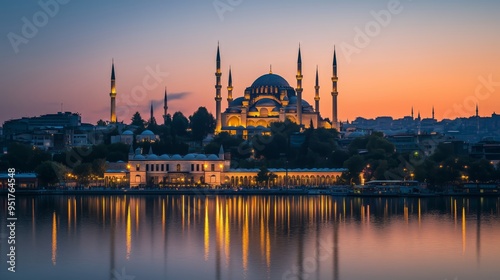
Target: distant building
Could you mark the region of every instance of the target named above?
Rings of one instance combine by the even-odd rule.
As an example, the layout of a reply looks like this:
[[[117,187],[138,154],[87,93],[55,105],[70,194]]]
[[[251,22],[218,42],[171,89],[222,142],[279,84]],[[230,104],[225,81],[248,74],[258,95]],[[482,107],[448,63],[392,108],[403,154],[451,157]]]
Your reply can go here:
[[[159,135],[154,134],[151,130],[145,130],[136,136],[136,141],[139,142],[154,142],[159,141]]]
[[[494,141],[490,141],[486,142],[481,142],[474,144],[471,145],[470,150],[470,155],[472,158],[481,159],[485,159],[491,161],[496,161],[500,160],[500,142]]]
[[[111,136],[111,143],[123,143],[129,145],[131,145],[134,141],[134,133],[130,130],[125,130],[122,134],[113,136]]]
[[[38,183],[37,174],[35,173],[17,173],[15,176],[15,180],[16,188],[22,188],[20,189],[31,188],[36,188],[38,187]],[[9,187],[8,184],[8,180],[10,177],[8,173],[0,173],[0,190],[2,189],[6,189]]]
[[[15,134],[22,133],[31,132],[38,129],[43,129],[52,127],[65,128],[70,128],[75,129],[81,126],[81,118],[79,114],[68,112],[59,112],[56,114],[48,114],[37,117],[24,117],[20,119],[16,119],[10,120],[5,122],[3,126],[3,131],[6,139],[10,139]]]

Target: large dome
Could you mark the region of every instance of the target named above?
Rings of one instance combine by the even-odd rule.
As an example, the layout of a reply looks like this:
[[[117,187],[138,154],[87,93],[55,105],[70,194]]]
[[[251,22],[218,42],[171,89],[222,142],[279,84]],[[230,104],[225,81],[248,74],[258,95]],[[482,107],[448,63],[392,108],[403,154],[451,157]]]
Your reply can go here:
[[[278,75],[274,74],[265,74],[256,79],[250,87],[255,88],[263,86],[269,86],[286,87],[290,87],[290,86],[286,80],[282,77]]]

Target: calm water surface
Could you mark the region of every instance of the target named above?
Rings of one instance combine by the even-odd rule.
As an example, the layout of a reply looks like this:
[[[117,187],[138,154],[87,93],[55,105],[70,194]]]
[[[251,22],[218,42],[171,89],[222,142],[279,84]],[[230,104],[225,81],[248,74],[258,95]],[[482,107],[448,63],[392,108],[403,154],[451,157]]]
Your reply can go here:
[[[16,234],[17,254],[16,273],[7,272],[7,202],[5,197],[0,197],[0,279],[136,279],[388,279],[500,279],[500,198],[468,198],[456,197],[434,198],[362,198],[319,196],[193,196],[186,195],[164,196],[84,196],[63,195],[59,196],[17,197],[17,223]]]

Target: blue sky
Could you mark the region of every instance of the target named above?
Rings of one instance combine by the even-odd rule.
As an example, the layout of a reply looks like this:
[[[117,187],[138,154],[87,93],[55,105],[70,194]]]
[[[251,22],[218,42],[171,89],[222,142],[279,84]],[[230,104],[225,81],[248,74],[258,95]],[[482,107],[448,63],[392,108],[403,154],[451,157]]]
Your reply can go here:
[[[223,86],[227,84],[227,68],[233,68],[234,97],[242,95],[244,89],[273,65],[273,72],[282,75],[294,87],[295,67],[298,44],[302,46],[305,98],[312,102],[315,67],[320,67],[321,109],[324,118],[331,115],[331,61],[333,48],[336,44],[339,63],[339,116],[341,120],[352,119],[357,116],[372,117],[383,115],[401,117],[408,114],[412,105],[425,116],[430,115],[431,107],[435,105],[437,118],[467,116],[472,103],[478,101],[482,116],[500,112],[500,88],[494,83],[500,80],[500,36],[499,1],[251,1],[247,0],[183,1],[75,1],[22,1],[6,0],[0,13],[0,62],[0,82],[1,86],[0,122],[13,118],[58,112],[63,102],[64,111],[81,112],[83,121],[94,123],[99,119],[109,120],[109,82],[111,59],[115,60],[117,76],[118,106],[125,109],[121,118],[127,122],[136,110],[147,116],[150,102],[161,100],[165,85],[171,93],[187,92],[182,99],[173,100],[168,106],[172,113],[179,110],[190,116],[199,105],[214,111],[215,55],[216,45],[220,43],[223,68]],[[388,10],[388,5],[397,5],[399,13],[392,13],[386,27],[379,23],[379,28],[357,52],[349,55],[345,46],[355,46],[356,30],[366,31],[367,25],[376,21],[374,15]],[[168,74],[131,105],[119,98],[130,95],[150,73],[147,69],[157,69]],[[24,17],[33,24],[35,20],[43,21],[30,39],[23,36]],[[490,75],[494,85],[488,95],[475,96],[475,89]],[[58,3],[58,11],[50,16],[39,3]],[[12,33],[23,37],[27,42],[12,46]],[[160,104],[156,102],[157,120],[161,117]],[[48,20],[44,23],[43,12]],[[457,106],[466,108],[458,111]]]

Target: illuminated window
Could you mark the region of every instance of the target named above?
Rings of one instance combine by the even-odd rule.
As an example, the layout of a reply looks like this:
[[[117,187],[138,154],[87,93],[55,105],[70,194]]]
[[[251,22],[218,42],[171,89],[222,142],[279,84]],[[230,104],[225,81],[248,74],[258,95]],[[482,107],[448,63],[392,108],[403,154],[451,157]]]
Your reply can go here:
[[[181,170],[181,165],[179,164],[177,164],[176,169],[177,172],[180,172]]]

